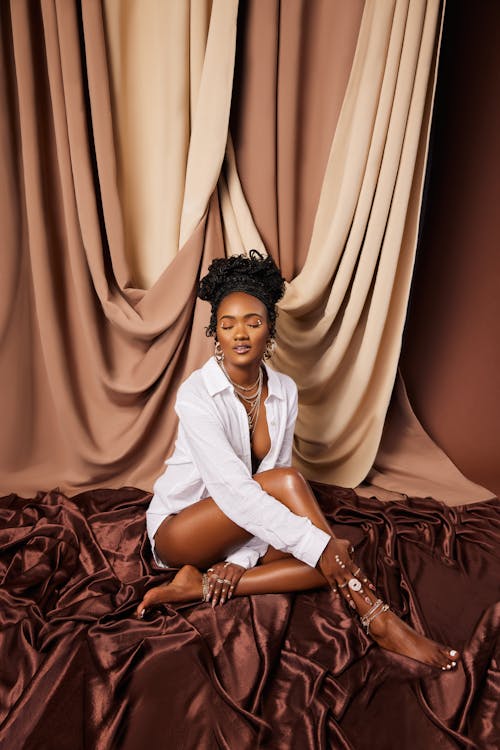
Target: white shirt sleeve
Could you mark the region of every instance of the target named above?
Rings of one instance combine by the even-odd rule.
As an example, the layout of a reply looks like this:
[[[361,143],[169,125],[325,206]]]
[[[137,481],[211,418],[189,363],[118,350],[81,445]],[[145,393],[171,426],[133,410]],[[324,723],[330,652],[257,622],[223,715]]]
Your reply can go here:
[[[252,477],[243,461],[239,458],[228,439],[214,405],[211,401],[190,390],[188,397],[181,385],[175,408],[180,420],[179,430],[183,432],[193,460],[211,496],[227,517],[256,537],[278,549],[286,552],[314,567],[331,537],[327,533],[313,525],[308,518],[296,515],[284,505],[263,490]]]
[[[259,558],[265,554],[268,548],[268,543],[255,536],[247,542],[225,558],[226,561],[240,565],[248,569],[255,566]]]
[[[287,424],[281,449],[276,463],[276,467],[287,467],[292,465],[292,457],[293,439],[298,410],[298,394],[296,385],[294,383],[293,399],[289,410]]]

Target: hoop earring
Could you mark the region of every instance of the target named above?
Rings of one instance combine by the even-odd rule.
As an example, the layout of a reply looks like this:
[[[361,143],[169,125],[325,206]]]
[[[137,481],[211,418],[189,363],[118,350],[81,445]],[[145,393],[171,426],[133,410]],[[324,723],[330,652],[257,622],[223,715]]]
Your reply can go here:
[[[267,341],[266,348],[264,354],[264,359],[268,360],[273,356],[276,346],[276,341],[273,336]]]
[[[220,363],[224,360],[224,353],[221,346],[219,341],[215,340],[214,354],[216,361]]]

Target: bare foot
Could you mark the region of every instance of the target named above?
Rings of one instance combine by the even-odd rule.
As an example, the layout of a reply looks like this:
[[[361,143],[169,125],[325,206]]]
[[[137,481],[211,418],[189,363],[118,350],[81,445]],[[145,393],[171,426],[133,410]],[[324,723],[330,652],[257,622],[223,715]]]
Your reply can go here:
[[[195,567],[191,565],[184,565],[178,572],[170,583],[158,586],[147,591],[136,610],[136,614],[139,618],[143,618],[146,608],[165,603],[194,602],[202,600],[202,573]]]
[[[459,658],[459,653],[455,650],[446,648],[418,633],[399,618],[392,611],[387,611],[374,619],[369,626],[369,632],[373,639],[382,647],[390,651],[407,656],[423,663],[446,670],[451,670],[456,668]]]

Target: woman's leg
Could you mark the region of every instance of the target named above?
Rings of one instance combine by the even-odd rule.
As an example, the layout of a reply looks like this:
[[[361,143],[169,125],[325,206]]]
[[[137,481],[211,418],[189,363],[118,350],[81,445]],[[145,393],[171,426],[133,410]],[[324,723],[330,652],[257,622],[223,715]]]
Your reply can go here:
[[[158,553],[176,567],[184,565],[171,583],[148,591],[137,609],[138,614],[146,607],[162,602],[189,601],[201,597],[201,572],[196,568],[205,568],[224,558],[231,549],[242,544],[250,535],[227,518],[211,498],[207,498],[184,510],[160,528],[155,538]],[[376,597],[365,587],[363,592],[350,591],[346,583],[354,576],[357,566],[346,558],[342,559],[343,569],[338,568],[334,578],[329,566],[321,572],[293,558],[287,557],[263,563],[245,572],[234,591],[235,595],[304,590],[325,585],[325,577],[331,585],[335,580],[340,585],[341,593],[353,604],[360,615],[366,614]],[[370,634],[384,648],[445,669],[450,662],[448,650],[418,634],[389,611],[381,614],[371,623]],[[255,475],[255,479],[269,493],[299,515],[306,516],[316,525],[331,535],[337,550],[338,545],[309,486],[299,473],[292,469],[277,469]]]

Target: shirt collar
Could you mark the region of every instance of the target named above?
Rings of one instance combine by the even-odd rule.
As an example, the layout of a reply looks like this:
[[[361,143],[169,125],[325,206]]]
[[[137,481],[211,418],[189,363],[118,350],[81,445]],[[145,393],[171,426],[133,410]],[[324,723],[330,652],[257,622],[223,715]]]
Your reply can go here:
[[[211,396],[228,388],[234,391],[233,387],[218,364],[214,356],[212,356],[201,369],[203,379],[208,391]],[[264,362],[264,366],[268,377],[268,398],[273,396],[279,399],[283,399],[285,397],[282,384],[278,374]]]

